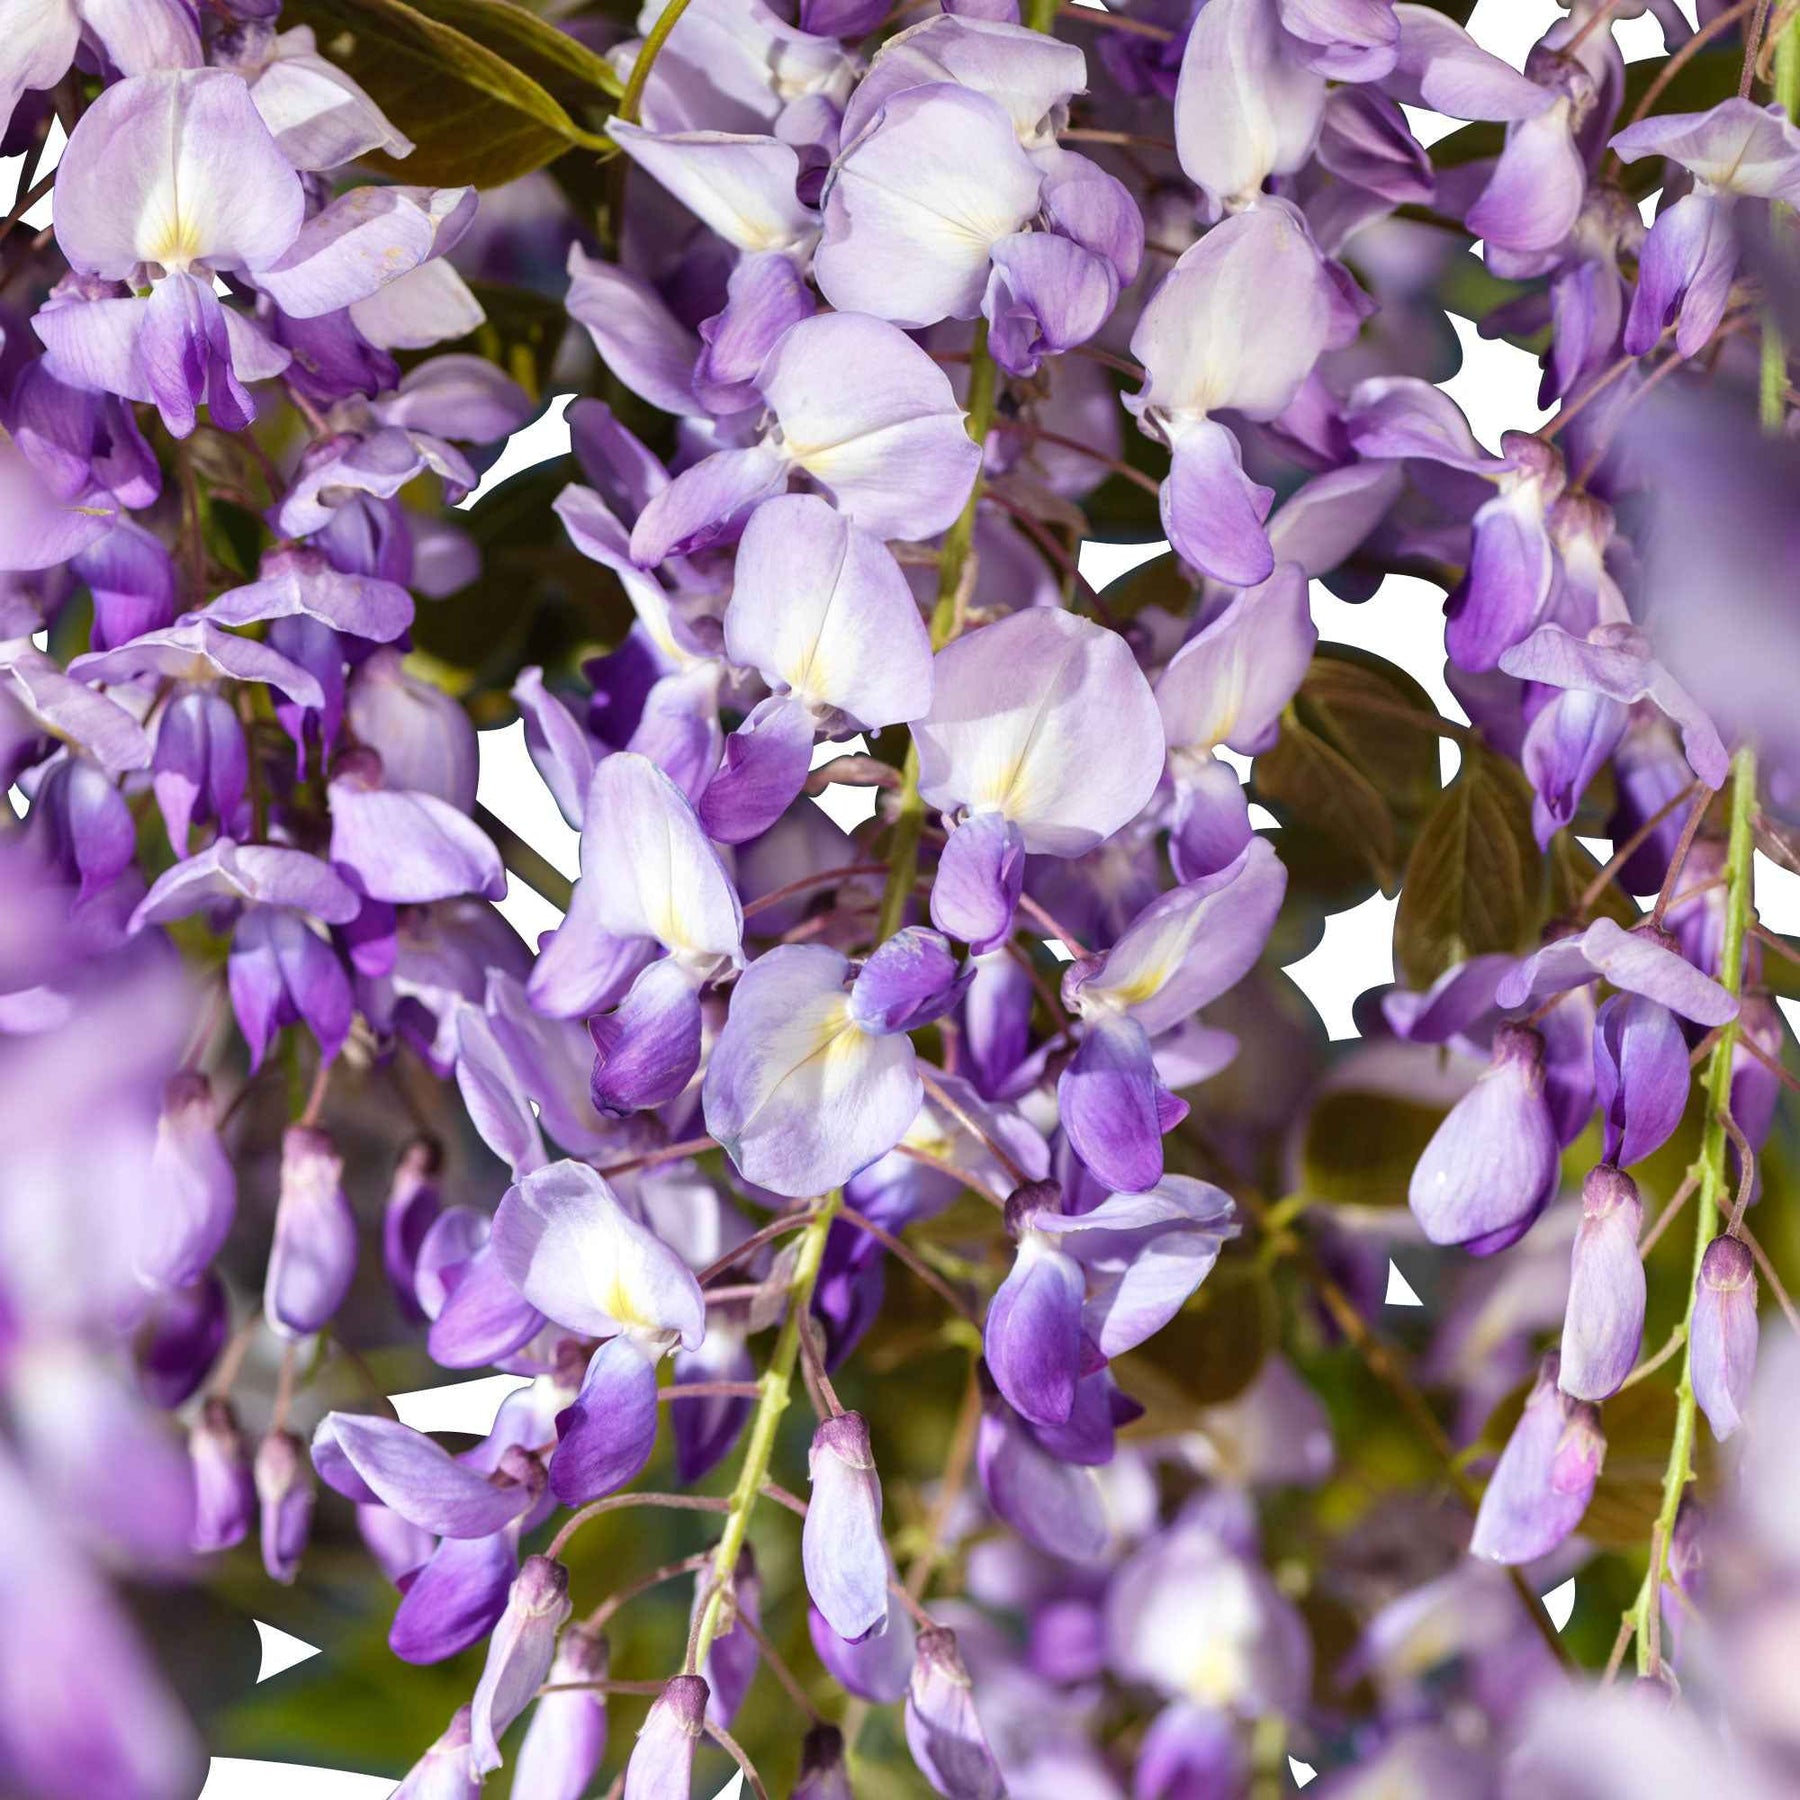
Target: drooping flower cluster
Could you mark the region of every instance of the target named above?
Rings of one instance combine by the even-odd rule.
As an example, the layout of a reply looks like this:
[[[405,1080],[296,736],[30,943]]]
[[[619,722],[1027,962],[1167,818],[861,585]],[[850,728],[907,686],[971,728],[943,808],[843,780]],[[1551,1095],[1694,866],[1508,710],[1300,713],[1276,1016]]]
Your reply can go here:
[[[402,1670],[472,1653],[466,1705],[378,1748],[409,1800],[469,1800],[498,1769],[530,1800],[679,1800],[729,1767],[812,1800],[919,1779],[947,1800],[1074,1794],[1180,1800],[1263,1792],[1300,1758],[1336,1793],[1615,1792],[1575,1755],[1584,1718],[1624,1742],[1627,1711],[1567,1675],[1634,1647],[1642,1677],[1728,1695],[1735,1792],[1775,1793],[1794,1743],[1780,1656],[1795,1558],[1774,1513],[1792,1429],[1760,1431],[1759,1313],[1792,1242],[1777,1134],[1787,942],[1755,923],[1753,850],[1800,867],[1779,570],[1794,534],[1788,415],[1800,29],[1792,7],[1574,0],[1517,69],[1440,7],[1401,0],[1138,0],[1119,8],[665,0],[628,29],[598,8],[256,0],[1,3],[0,126],[23,171],[0,251],[0,1016],[5,1431],[0,1434],[0,1779],[45,1800],[193,1795],[202,1752],[111,1579],[311,1583],[320,1545],[355,1531],[380,1581],[354,1591]],[[1358,1005],[1359,1041],[1332,1048],[1286,978],[1337,911],[1395,894],[1395,982]],[[1446,394],[1446,307],[1541,356],[1546,424],[1484,445]],[[1453,719],[1395,665],[1321,638],[1315,597],[1404,605],[1396,575],[1439,587]],[[478,727],[517,722],[548,812],[580,835],[572,883],[485,806]],[[453,1449],[384,1399],[472,1370],[514,1378],[488,1431]],[[1748,520],[1720,578],[1721,653],[1671,442]],[[499,446],[567,393],[568,460],[485,482]],[[1428,1292],[1427,1327],[1399,1345],[1375,1319],[1395,1254]],[[689,1577],[677,1656],[629,1623]],[[1096,592],[1087,539],[1147,541],[1142,565]],[[1580,1571],[1584,1624],[1563,1644],[1536,1595]],[[1628,76],[1616,26],[1661,33],[1661,75]],[[26,225],[57,132],[49,227]],[[1672,1769],[1709,1739],[1659,1721]],[[1696,1458],[1703,1429],[1756,1466]],[[556,917],[523,941],[529,887]]]

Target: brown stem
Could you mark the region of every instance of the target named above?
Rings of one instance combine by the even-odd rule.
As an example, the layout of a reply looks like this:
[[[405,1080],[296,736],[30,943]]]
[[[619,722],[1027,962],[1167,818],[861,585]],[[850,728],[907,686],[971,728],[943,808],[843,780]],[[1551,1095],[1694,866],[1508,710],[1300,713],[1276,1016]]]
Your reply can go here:
[[[1105,619],[1110,616],[1098,592],[1080,573],[1076,562],[1043,523],[1022,506],[994,488],[987,488],[983,495],[1013,518],[1033,541],[1065,575],[1071,578],[1097,616]]]
[[[1057,135],[1063,140],[1133,148],[1145,148],[1163,152],[1173,152],[1176,147],[1172,140],[1115,130],[1079,127],[1066,127]]]
[[[964,1319],[979,1327],[980,1319],[965,1299],[958,1296],[945,1280],[899,1237],[855,1209],[846,1206],[840,1209],[840,1216],[850,1225],[867,1233],[906,1266],[910,1272]]]
[[[1578,899],[1578,913],[1586,914],[1632,855],[1646,843],[1657,828],[1684,804],[1704,794],[1710,796],[1711,791],[1696,780],[1655,811],[1620,844],[1615,847],[1612,854]]]
[[[1099,10],[1089,6],[1063,5],[1057,8],[1058,16],[1098,27],[1114,29],[1164,42],[1172,42],[1175,34],[1159,26]]]
[[[1654,928],[1660,928],[1674,892],[1674,888],[1711,802],[1707,800],[1696,805],[1684,825],[1649,916],[1649,923]]]
[[[1640,1260],[1646,1260],[1667,1227],[1679,1213],[1698,1186],[1700,1175],[1698,1167],[1690,1167],[1676,1192],[1665,1206],[1639,1247]]]
[[[742,1772],[746,1784],[758,1800],[769,1800],[768,1792],[746,1752],[728,1730],[714,1722],[708,1721],[704,1725],[705,1732],[727,1752]]]
[[[761,1495],[803,1519],[807,1516],[808,1508],[807,1502],[772,1480],[765,1480],[758,1490]]]
[[[1800,1079],[1791,1074],[1777,1059],[1772,1056],[1748,1032],[1739,1032],[1736,1045],[1749,1051],[1751,1055],[1773,1074],[1791,1091],[1800,1092]]]
[[[546,1553],[553,1560],[558,1559],[570,1540],[583,1524],[604,1513],[641,1506],[657,1506],[675,1510],[687,1510],[720,1513],[730,1511],[729,1498],[654,1492],[632,1492],[608,1496],[585,1505],[572,1515],[557,1532]]]
[[[740,1609],[736,1615],[736,1625],[743,1629],[757,1647],[762,1659],[796,1705],[814,1723],[823,1722],[823,1717],[781,1655],[772,1641],[759,1625]]]
[[[699,1285],[704,1288],[719,1275],[725,1273],[746,1257],[765,1245],[792,1231],[804,1228],[816,1216],[811,1209],[781,1216],[730,1249],[701,1271],[697,1278]]]
[[[719,1147],[712,1137],[700,1137],[682,1141],[645,1153],[599,1167],[597,1172],[604,1177],[690,1158]]]
[[[1740,0],[1704,25],[1670,57],[1646,91],[1626,123],[1626,128],[1639,122],[1648,115],[1676,75],[1707,44],[1755,8],[1762,0]],[[1615,153],[1609,153],[1608,166],[1614,172],[1622,165]]]
[[[1756,1168],[1756,1155],[1727,1105],[1718,1114],[1719,1123],[1736,1150],[1739,1162],[1739,1181],[1732,1214],[1727,1229],[1733,1236],[1738,1233],[1752,1192]]]
[[[1750,1249],[1764,1278],[1774,1295],[1789,1325],[1796,1333],[1800,1335],[1800,1315],[1758,1239],[1745,1223],[1739,1221],[1733,1231]]]
[[[1086,949],[1081,940],[1072,934],[1040,903],[1028,894],[1022,892],[1019,901],[1019,909],[1037,922],[1048,934],[1057,938],[1077,960],[1087,960],[1091,953]]]
[[[1087,457],[1106,466],[1110,472],[1131,482],[1150,493],[1160,495],[1161,484],[1147,473],[1093,446],[1062,434],[1046,430],[1032,423],[1027,429],[1030,441],[1048,443]]]
[[[1758,54],[1763,38],[1771,8],[1771,0],[1757,0],[1756,10],[1750,25],[1745,34],[1745,44],[1737,90],[1738,98],[1748,98],[1756,75]]]
[[[761,1391],[759,1384],[753,1381],[710,1380],[688,1383],[673,1383],[658,1390],[659,1403],[706,1398],[757,1398]]]
[[[954,1179],[997,1208],[1004,1208],[1005,1198],[978,1179],[951,1162],[917,1146],[904,1143],[895,1146],[896,1153]]]
[[[585,1627],[589,1632],[599,1631],[626,1604],[668,1581],[700,1570],[710,1563],[713,1554],[710,1548],[665,1564],[619,1589],[600,1602],[586,1618]]]
[[[815,873],[802,877],[744,904],[742,910],[746,919],[810,889],[864,875],[886,875],[886,863],[860,863]]]
[[[1031,1179],[1007,1148],[990,1134],[980,1122],[942,1084],[929,1066],[921,1062],[916,1069],[922,1085],[934,1101],[989,1151],[1016,1186],[1024,1185]]]

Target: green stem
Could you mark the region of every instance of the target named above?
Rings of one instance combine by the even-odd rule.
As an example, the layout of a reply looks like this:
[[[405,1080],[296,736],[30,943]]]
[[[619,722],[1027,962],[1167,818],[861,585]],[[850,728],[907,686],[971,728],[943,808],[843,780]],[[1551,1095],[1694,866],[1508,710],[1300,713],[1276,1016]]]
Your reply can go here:
[[[618,109],[618,119],[628,123],[638,123],[643,95],[656,58],[686,10],[689,0],[670,0],[668,4],[652,26],[635,60]]]
[[[1764,430],[1774,434],[1783,428],[1787,411],[1787,347],[1771,314],[1765,313],[1761,350],[1760,416]],[[1784,28],[1775,48],[1774,71],[1774,99],[1790,119],[1800,119],[1800,12]],[[1792,216],[1790,208],[1777,202],[1772,215],[1773,228],[1780,234],[1792,230]]]
[[[770,1361],[760,1381],[761,1397],[751,1425],[740,1473],[730,1499],[730,1509],[713,1560],[707,1601],[693,1639],[690,1668],[700,1669],[722,1622],[724,1601],[747,1536],[750,1521],[767,1478],[779,1426],[789,1402],[805,1319],[810,1311],[829,1228],[842,1202],[841,1190],[834,1190],[821,1200],[804,1234],[799,1239],[793,1274],[788,1289],[786,1310]]]
[[[925,806],[919,794],[919,764],[915,742],[909,746],[903,770],[886,883],[877,922],[876,943],[883,942],[899,930],[917,877],[919,844],[925,818]],[[940,649],[957,635],[960,625],[959,597],[972,548],[975,522],[983,485],[979,470],[962,511],[946,532],[940,551],[937,595],[930,623],[932,649]],[[981,318],[976,324],[971,350],[967,430],[977,445],[984,447],[993,422],[997,393],[997,369],[987,348],[987,321]]]
[[[552,904],[566,913],[571,902],[573,883],[528,843],[487,808],[477,805],[476,819],[500,853],[504,867]]]
[[[1723,1119],[1730,1101],[1733,1055],[1739,1027],[1736,1017],[1721,1028],[1708,1062],[1705,1081],[1706,1116],[1701,1148],[1693,1265],[1683,1326],[1684,1350],[1678,1387],[1676,1421],[1653,1543],[1656,1548],[1630,1616],[1636,1635],[1638,1672],[1653,1675],[1649,1620],[1657,1603],[1669,1546],[1685,1488],[1694,1477],[1693,1457],[1698,1409],[1692,1383],[1692,1321],[1702,1258],[1718,1227],[1721,1200],[1727,1188],[1726,1161],[1728,1138]],[[1753,916],[1753,822],[1756,800],[1755,753],[1739,749],[1733,760],[1726,873],[1727,893],[1720,982],[1735,998],[1742,992],[1746,941]]]

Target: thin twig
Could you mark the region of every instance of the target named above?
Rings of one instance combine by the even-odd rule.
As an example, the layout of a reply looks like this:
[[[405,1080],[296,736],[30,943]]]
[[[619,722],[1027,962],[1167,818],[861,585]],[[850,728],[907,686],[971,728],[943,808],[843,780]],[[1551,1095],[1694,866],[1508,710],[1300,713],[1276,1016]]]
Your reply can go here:
[[[841,1209],[841,1215],[847,1224],[867,1233],[905,1265],[911,1273],[963,1318],[976,1326],[980,1326],[980,1318],[966,1300],[958,1296],[945,1280],[899,1237],[857,1210],[847,1206]]]
[[[1738,1221],[1733,1232],[1747,1244],[1789,1325],[1796,1333],[1800,1335],[1800,1315],[1757,1237],[1744,1222]]]
[[[616,1162],[600,1166],[596,1172],[605,1177],[690,1158],[718,1148],[717,1141],[708,1136],[681,1141]]]
[[[743,916],[747,919],[807,890],[864,875],[886,875],[886,863],[865,862],[817,872],[788,883],[743,904]]]
[[[700,1271],[696,1279],[702,1288],[760,1248],[786,1234],[810,1224],[815,1214],[810,1208],[781,1216],[731,1248]]]
[[[1649,923],[1654,928],[1660,928],[1674,894],[1674,888],[1711,802],[1703,802],[1694,808],[1685,822],[1649,915]]]
[[[813,1723],[823,1722],[823,1717],[762,1627],[741,1609],[736,1613],[736,1624],[746,1632],[756,1646],[763,1660],[794,1702]]]
[[[580,1527],[594,1518],[608,1512],[643,1506],[657,1506],[675,1510],[686,1510],[722,1513],[730,1509],[730,1501],[724,1497],[718,1497],[656,1492],[631,1492],[609,1496],[582,1506],[557,1532],[546,1553],[552,1560],[557,1559]]]
[[[1635,1628],[1634,1616],[1629,1610],[1621,1614],[1621,1625],[1604,1671],[1602,1685],[1609,1685],[1616,1679]]]
[[[1760,0],[1740,0],[1703,26],[1669,58],[1645,92],[1626,124],[1627,129],[1648,115],[1676,75],[1708,43],[1753,10]],[[1616,170],[1622,163],[1615,153],[1609,153],[1608,162]]]
[[[1756,1168],[1756,1154],[1727,1105],[1720,1109],[1718,1116],[1720,1125],[1730,1140],[1737,1153],[1739,1164],[1739,1180],[1728,1231],[1737,1234],[1753,1190]]]
[[[903,1142],[895,1147],[895,1153],[954,1179],[997,1208],[1005,1208],[1005,1198],[976,1177],[951,1162],[920,1147]]]
[[[1658,826],[1685,803],[1703,793],[1712,793],[1696,780],[1655,811],[1620,844],[1615,847],[1611,856],[1579,898],[1577,911],[1586,914],[1629,859],[1647,842]]]
[[[807,1502],[772,1480],[766,1480],[758,1487],[760,1495],[783,1507],[803,1520],[809,1511]]]
[[[1062,434],[1046,430],[1034,423],[1025,428],[1030,443],[1043,442],[1080,454],[1106,466],[1111,473],[1125,479],[1152,494],[1160,494],[1161,485],[1154,477],[1098,448]]]
[[[1700,1174],[1698,1166],[1689,1168],[1676,1192],[1658,1216],[1649,1232],[1639,1246],[1640,1260],[1646,1260],[1662,1234],[1681,1210],[1699,1184]]]
[[[658,1389],[658,1400],[663,1403],[710,1398],[757,1398],[761,1392],[760,1385],[754,1381],[732,1380],[710,1380],[694,1382],[678,1382]]]
[[[958,1099],[946,1089],[929,1066],[921,1062],[917,1068],[919,1078],[928,1095],[966,1131],[986,1148],[1016,1186],[1025,1185],[1031,1179],[1007,1148],[989,1133]]]
[[[1175,34],[1159,26],[1103,11],[1090,6],[1062,5],[1057,8],[1058,16],[1086,24],[1118,30],[1163,42],[1172,42]]]
[[[759,1800],[769,1800],[768,1792],[746,1752],[729,1731],[715,1722],[709,1720],[704,1723],[704,1731],[730,1755],[741,1771],[745,1782]]]
[[[1737,1040],[1738,1046],[1745,1049],[1791,1091],[1800,1092],[1800,1078],[1796,1078],[1749,1033],[1740,1032]]]
[[[1041,903],[1028,894],[1020,893],[1019,909],[1033,919],[1047,932],[1058,939],[1078,961],[1087,960],[1091,955],[1079,938],[1070,933]]]
[[[626,1604],[668,1581],[704,1568],[712,1560],[712,1552],[709,1548],[665,1564],[615,1591],[596,1606],[585,1621],[585,1628],[590,1632],[600,1630]]]
[[[1620,1385],[1620,1392],[1638,1383],[1663,1365],[1682,1348],[1688,1338],[1685,1323],[1678,1322],[1665,1343],[1653,1356],[1641,1363],[1628,1374]]]

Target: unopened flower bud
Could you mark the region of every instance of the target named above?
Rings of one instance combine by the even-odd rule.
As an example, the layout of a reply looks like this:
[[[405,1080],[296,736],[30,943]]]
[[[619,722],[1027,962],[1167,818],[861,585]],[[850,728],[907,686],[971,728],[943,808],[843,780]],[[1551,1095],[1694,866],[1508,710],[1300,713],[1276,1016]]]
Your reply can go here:
[[[1409,1205],[1431,1243],[1463,1246],[1476,1254],[1489,1254],[1517,1240],[1538,1216],[1554,1188],[1558,1166],[1556,1134],[1545,1098],[1542,1039],[1534,1030],[1504,1025],[1495,1035],[1492,1064],[1442,1121],[1415,1167],[1409,1189]]]
[[[1759,1334],[1757,1314],[1758,1286],[1752,1253],[1739,1238],[1722,1234],[1709,1243],[1701,1262],[1690,1330],[1690,1367],[1694,1395],[1719,1441],[1729,1438],[1742,1422],[1742,1409],[1755,1372]]]
[[[578,1687],[572,1684],[604,1682],[608,1671],[608,1645],[604,1636],[578,1625],[565,1631],[550,1671],[549,1691],[539,1697],[515,1761],[514,1791],[533,1800],[580,1800],[588,1792],[606,1751],[607,1725],[605,1697],[598,1686]]]
[[[190,1432],[189,1445],[196,1495],[193,1549],[205,1553],[232,1548],[245,1537],[256,1509],[257,1495],[248,1447],[229,1400],[215,1396],[208,1398]]]
[[[139,1279],[152,1288],[182,1287],[200,1277],[222,1246],[235,1218],[237,1195],[236,1177],[219,1137],[217,1108],[207,1076],[188,1070],[168,1082],[150,1161],[151,1204],[145,1207],[135,1262]]]
[[[627,1765],[622,1800],[685,1800],[690,1791],[696,1745],[703,1729],[708,1700],[707,1683],[697,1675],[679,1675],[671,1679],[654,1702],[639,1733]]]
[[[1561,1390],[1579,1400],[1600,1401],[1617,1392],[1632,1369],[1642,1344],[1647,1285],[1637,1244],[1643,1209],[1635,1183],[1612,1165],[1602,1164],[1589,1173],[1583,1187],[1581,1220],[1573,1243],[1570,1287],[1561,1345]]]
[[[1472,1555],[1507,1564],[1529,1563],[1553,1551],[1574,1531],[1586,1511],[1604,1459],[1605,1443],[1596,1406],[1570,1398],[1558,1388],[1559,1359],[1554,1352],[1545,1358],[1523,1412],[1483,1494],[1470,1545]]]
[[[513,1582],[502,1617],[491,1634],[485,1666],[474,1696],[471,1715],[472,1768],[483,1777],[502,1765],[498,1741],[510,1724],[521,1714],[547,1676],[555,1656],[558,1634],[571,1613],[566,1567],[542,1555],[528,1556]]]
[[[834,1631],[852,1643],[882,1630],[887,1620],[889,1560],[881,1529],[882,1497],[865,1419],[855,1412],[822,1421],[815,1433],[809,1459],[812,1495],[803,1529],[802,1554],[808,1593]]]
[[[391,1796],[391,1800],[479,1800],[480,1781],[470,1766],[470,1707],[466,1705],[458,1709],[443,1733],[426,1751]]]
[[[920,1772],[944,1800],[1002,1800],[1007,1789],[976,1712],[970,1680],[951,1630],[933,1629],[920,1632],[904,1715],[905,1738]]]
[[[289,1431],[269,1431],[258,1447],[254,1467],[255,1487],[260,1507],[262,1552],[265,1569],[272,1579],[287,1585],[294,1581],[309,1535],[317,1490],[301,1439]]]
[[[853,1800],[845,1760],[842,1734],[835,1726],[822,1723],[811,1727],[803,1741],[800,1769],[792,1793],[792,1800]]]
[[[319,1330],[338,1311],[354,1278],[357,1246],[355,1218],[342,1186],[343,1163],[328,1133],[297,1124],[284,1133],[277,1215],[265,1286],[264,1310],[271,1326],[284,1337],[303,1337]]]
[[[443,1154],[435,1140],[421,1137],[409,1144],[396,1167],[385,1207],[383,1225],[383,1258],[385,1271],[403,1315],[416,1324],[427,1317],[417,1298],[415,1276],[420,1250],[426,1235],[442,1211],[439,1177]]]

